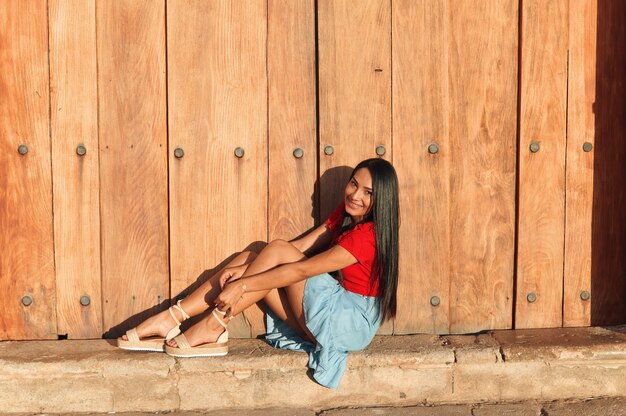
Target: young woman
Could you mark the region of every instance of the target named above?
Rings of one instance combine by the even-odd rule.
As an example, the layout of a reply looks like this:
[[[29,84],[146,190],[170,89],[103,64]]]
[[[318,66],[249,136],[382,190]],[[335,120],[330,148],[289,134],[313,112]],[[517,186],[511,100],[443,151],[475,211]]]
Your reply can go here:
[[[382,321],[395,316],[398,266],[398,181],[393,165],[382,159],[367,159],[356,166],[345,188],[344,198],[326,222],[302,238],[290,242],[279,240],[271,242],[258,254],[247,252],[241,253],[222,270],[187,297],[169,309],[150,318],[118,340],[119,348],[162,351],[177,357],[214,356],[226,354],[228,337],[227,324],[230,318],[262,299],[269,308],[266,318],[268,343],[275,347],[308,352],[313,379],[325,386],[336,389],[345,369],[347,352],[363,349],[370,343]],[[214,306],[211,314],[181,334],[179,328],[182,321],[205,311]],[[144,338],[155,334],[165,338]]]

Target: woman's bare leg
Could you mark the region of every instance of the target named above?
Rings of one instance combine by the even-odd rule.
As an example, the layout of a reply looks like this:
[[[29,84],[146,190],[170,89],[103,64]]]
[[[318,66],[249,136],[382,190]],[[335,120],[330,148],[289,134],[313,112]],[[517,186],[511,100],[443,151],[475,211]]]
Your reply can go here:
[[[182,309],[190,316],[195,316],[203,312],[211,306],[221,290],[219,282],[219,277],[224,269],[223,268],[205,282],[184,299],[181,303]],[[141,323],[136,329],[139,337],[142,338],[155,335],[163,337],[176,325],[168,310],[164,310]],[[238,266],[251,263],[258,254],[247,251],[239,254],[225,266],[225,268]],[[173,311],[179,321],[183,320],[182,314],[174,308]],[[121,339],[127,339],[125,334]]]
[[[235,305],[232,315],[237,315],[252,305],[263,299],[274,312],[288,323],[306,339],[312,340],[313,336],[309,332],[304,322],[302,303],[305,281],[294,284],[286,289],[288,305],[285,304],[285,296],[281,298],[279,289],[265,291],[245,292],[241,300]],[[282,240],[276,240],[267,245],[250,265],[243,276],[258,274],[282,264],[297,262],[307,257],[291,244]],[[185,332],[185,336],[191,346],[216,341],[223,329],[217,320],[210,314]],[[176,342],[172,340],[167,343],[171,346],[176,346]],[[230,319],[226,318],[225,323]]]

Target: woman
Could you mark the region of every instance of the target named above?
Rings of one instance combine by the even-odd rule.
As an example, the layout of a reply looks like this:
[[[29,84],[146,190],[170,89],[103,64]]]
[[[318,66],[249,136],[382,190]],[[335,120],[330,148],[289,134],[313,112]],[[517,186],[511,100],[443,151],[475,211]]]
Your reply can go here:
[[[324,386],[336,389],[345,369],[347,352],[365,348],[371,341],[382,321],[395,316],[398,261],[398,186],[396,173],[392,165],[383,159],[367,159],[356,166],[345,189],[343,200],[326,222],[305,236],[292,242],[277,240],[267,245],[259,254],[244,252],[231,261],[225,269],[211,278],[186,298],[169,309],[150,318],[118,340],[119,348],[162,351],[177,357],[226,355],[228,336],[227,325],[230,318],[263,299],[269,309],[266,316],[267,332],[266,339],[272,346],[308,352],[313,378]],[[179,336],[180,322],[202,312],[213,306],[213,312]],[[155,334],[167,338],[143,338]]]

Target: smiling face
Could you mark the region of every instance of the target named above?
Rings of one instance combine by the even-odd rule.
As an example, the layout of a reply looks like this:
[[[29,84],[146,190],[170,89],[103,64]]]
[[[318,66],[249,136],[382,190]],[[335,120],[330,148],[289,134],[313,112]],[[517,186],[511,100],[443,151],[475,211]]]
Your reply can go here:
[[[349,181],[344,191],[345,209],[347,213],[351,216],[354,222],[358,222],[364,219],[369,212],[371,207],[373,190],[372,185],[372,178],[368,168],[361,168],[356,171]]]

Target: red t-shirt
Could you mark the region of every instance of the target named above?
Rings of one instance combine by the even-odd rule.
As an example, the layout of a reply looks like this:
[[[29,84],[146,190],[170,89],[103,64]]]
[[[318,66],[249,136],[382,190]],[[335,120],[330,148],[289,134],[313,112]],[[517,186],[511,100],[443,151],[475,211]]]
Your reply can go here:
[[[341,202],[330,216],[325,223],[330,231],[334,233],[334,237],[331,246],[337,244],[344,248],[356,258],[358,262],[342,269],[344,280],[343,286],[347,290],[359,294],[367,296],[378,296],[378,291],[379,281],[378,277],[372,279],[372,273],[376,259],[376,242],[374,226],[373,222],[367,222],[356,225],[354,228],[337,236],[342,226],[344,218],[345,202]]]

